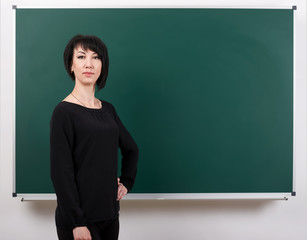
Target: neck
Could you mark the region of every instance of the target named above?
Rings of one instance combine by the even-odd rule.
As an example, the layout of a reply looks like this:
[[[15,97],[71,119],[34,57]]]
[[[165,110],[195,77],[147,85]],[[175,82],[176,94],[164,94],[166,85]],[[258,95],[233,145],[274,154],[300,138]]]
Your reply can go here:
[[[79,84],[76,80],[75,86],[72,92],[72,94],[78,98],[82,103],[88,106],[95,106],[96,101],[97,103],[95,96],[95,85],[90,85],[86,86]]]

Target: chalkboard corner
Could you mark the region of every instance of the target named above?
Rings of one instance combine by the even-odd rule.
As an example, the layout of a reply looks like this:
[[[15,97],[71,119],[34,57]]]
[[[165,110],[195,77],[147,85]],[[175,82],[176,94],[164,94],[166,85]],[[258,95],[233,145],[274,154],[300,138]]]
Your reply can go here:
[[[15,10],[17,9],[17,5],[12,5],[12,9]]]
[[[293,6],[292,7],[293,10],[297,10],[297,6],[295,5]]]
[[[12,193],[12,197],[17,197],[17,193]]]
[[[296,192],[292,192],[291,195],[292,196],[296,196]]]

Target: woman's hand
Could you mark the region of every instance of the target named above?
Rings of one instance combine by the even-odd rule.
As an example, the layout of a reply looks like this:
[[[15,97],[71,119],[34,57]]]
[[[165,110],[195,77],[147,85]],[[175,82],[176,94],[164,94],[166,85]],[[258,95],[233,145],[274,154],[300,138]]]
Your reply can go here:
[[[87,227],[77,227],[73,229],[73,232],[74,240],[92,240],[90,232]]]
[[[126,195],[128,191],[126,187],[121,183],[120,184],[120,180],[118,177],[118,193],[117,200],[119,201]]]

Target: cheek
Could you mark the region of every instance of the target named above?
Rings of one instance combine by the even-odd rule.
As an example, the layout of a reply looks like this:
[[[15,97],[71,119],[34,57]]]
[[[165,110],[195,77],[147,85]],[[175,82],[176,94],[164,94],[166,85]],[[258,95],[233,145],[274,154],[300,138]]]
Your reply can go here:
[[[98,69],[97,73],[99,74],[97,75],[100,75],[102,71],[102,64],[101,64],[96,68]]]
[[[74,70],[75,72],[79,70],[79,66],[77,62],[76,64],[75,60],[72,64],[71,70]]]

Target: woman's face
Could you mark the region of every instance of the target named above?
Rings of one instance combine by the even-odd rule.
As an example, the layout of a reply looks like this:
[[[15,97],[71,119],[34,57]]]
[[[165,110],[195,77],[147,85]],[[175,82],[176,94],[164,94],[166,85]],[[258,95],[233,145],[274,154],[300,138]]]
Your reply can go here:
[[[86,85],[94,85],[96,82],[101,73],[102,64],[101,60],[98,56],[98,54],[90,50],[85,50],[80,47],[82,46],[79,46],[74,49],[71,71],[73,71],[75,76],[75,80],[80,82],[81,84]]]

